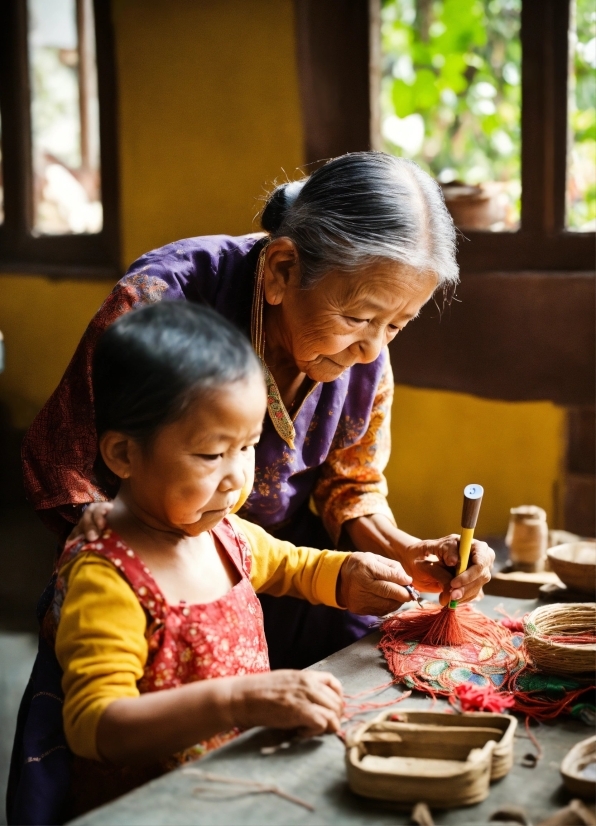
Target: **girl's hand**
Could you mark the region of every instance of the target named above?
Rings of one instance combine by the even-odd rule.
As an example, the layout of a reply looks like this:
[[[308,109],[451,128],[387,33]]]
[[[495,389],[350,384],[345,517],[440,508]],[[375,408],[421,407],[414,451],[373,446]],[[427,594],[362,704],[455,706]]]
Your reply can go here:
[[[283,729],[297,729],[300,736],[307,737],[339,731],[343,708],[343,693],[341,684],[331,673],[311,671],[277,670],[269,673],[237,677],[230,681],[231,695],[230,699],[231,725],[245,728],[260,725]]]
[[[382,557],[376,554],[355,552],[346,558],[340,570],[336,588],[336,597],[339,604],[355,613],[381,616],[396,610],[403,603],[411,600],[411,596],[403,586],[412,584],[412,577],[406,574],[401,564],[395,560]]]
[[[88,505],[81,518],[68,537],[68,542],[80,536],[84,536],[87,541],[91,542],[98,539],[102,531],[106,529],[107,523],[106,516],[113,507],[113,502],[95,502]]]

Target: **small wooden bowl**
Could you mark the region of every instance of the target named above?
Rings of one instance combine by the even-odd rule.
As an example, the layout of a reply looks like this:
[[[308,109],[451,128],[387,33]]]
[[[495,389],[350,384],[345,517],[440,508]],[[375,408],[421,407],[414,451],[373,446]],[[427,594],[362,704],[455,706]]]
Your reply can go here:
[[[565,584],[569,588],[576,591],[594,596],[596,592],[596,541],[578,541],[552,547],[546,552],[550,563],[550,567]]]
[[[517,721],[509,715],[487,713],[449,714],[442,712],[428,712],[400,709],[381,713],[376,719],[362,724],[356,731],[348,735],[346,757],[348,780],[352,791],[362,796],[410,805],[420,801],[442,808],[450,808],[478,803],[488,796],[490,782],[503,777],[510,770],[513,760],[513,742]]]
[[[585,799],[593,801],[596,795],[596,735],[579,742],[571,749],[563,760],[560,769],[565,785],[571,793]],[[590,774],[586,777],[586,770],[589,766],[591,769]]]
[[[589,677],[592,681],[596,663],[596,644],[586,643],[555,642],[551,638],[570,634],[595,633],[596,625],[596,603],[557,603],[537,608],[524,618],[524,645],[536,668],[546,673],[579,677]]]

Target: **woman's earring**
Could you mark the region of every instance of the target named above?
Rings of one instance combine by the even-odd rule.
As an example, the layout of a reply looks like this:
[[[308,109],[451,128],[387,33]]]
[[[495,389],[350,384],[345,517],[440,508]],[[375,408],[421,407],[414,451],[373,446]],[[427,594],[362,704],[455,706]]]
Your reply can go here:
[[[253,298],[251,324],[251,339],[253,347],[260,359],[264,364],[265,348],[265,334],[263,321],[264,309],[264,277],[266,246],[260,253],[258,261]]]

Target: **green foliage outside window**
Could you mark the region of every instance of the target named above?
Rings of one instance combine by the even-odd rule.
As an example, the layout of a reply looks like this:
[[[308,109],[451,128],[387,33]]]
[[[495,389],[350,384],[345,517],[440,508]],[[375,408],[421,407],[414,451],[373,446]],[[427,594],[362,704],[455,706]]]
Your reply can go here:
[[[521,93],[521,45],[519,36],[521,0],[382,0],[382,44],[383,64],[381,101],[382,133],[386,151],[412,158],[442,183],[458,180],[468,184],[487,184],[500,187],[509,201],[508,228],[514,228],[519,218],[520,193]],[[570,141],[568,180],[568,224],[570,229],[593,230],[596,226],[596,74],[596,8],[593,0],[577,0],[572,6],[572,17],[569,131]]]
[[[596,227],[596,19],[596,5],[593,0],[577,0],[574,11],[576,21],[572,21],[572,74],[570,80],[569,108],[570,156],[569,161],[567,222],[569,229],[595,231]]]
[[[520,156],[521,49],[519,35],[521,0],[384,0],[382,11],[382,43],[383,59],[382,102],[383,134],[388,151],[411,157],[443,183],[456,179],[471,184],[493,181],[506,182],[514,204],[519,200]]]

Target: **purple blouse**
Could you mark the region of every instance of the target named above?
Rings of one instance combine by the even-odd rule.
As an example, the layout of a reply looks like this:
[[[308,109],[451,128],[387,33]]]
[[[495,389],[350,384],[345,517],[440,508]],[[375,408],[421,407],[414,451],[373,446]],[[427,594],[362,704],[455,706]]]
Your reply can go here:
[[[61,533],[79,518],[82,504],[111,498],[116,492],[101,485],[93,471],[97,451],[91,380],[91,360],[95,343],[103,330],[120,315],[136,307],[160,300],[187,300],[209,304],[250,336],[251,306],[257,260],[266,238],[253,234],[239,237],[213,236],[184,239],[145,254],[133,264],[108,297],[88,327],[63,378],[29,430],[23,445],[24,476],[28,495],[48,524]],[[333,540],[337,540],[344,520],[381,511],[392,518],[386,502],[386,485],[383,472],[389,453],[389,416],[393,387],[388,355],[385,349],[373,363],[353,366],[332,382],[318,384],[306,399],[293,420],[296,434],[293,450],[281,439],[267,415],[261,440],[257,446],[255,486],[240,515],[266,528],[287,523],[311,498]]]

